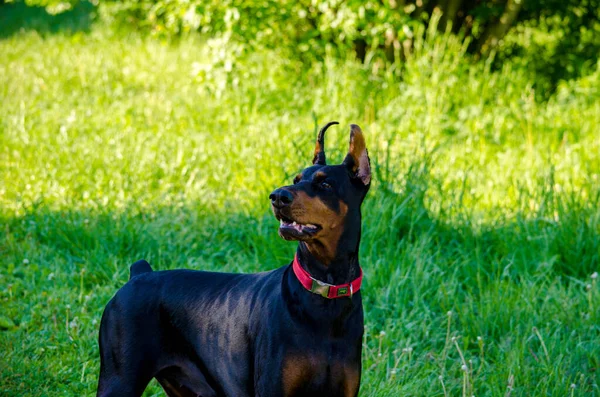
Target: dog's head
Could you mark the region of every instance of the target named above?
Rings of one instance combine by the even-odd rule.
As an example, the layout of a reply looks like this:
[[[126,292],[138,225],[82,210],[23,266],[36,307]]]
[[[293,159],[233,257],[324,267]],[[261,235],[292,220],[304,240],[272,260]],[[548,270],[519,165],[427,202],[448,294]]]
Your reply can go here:
[[[330,122],[319,131],[312,165],[305,169],[294,178],[293,184],[276,189],[270,196],[274,215],[280,222],[279,234],[284,239],[302,241],[315,248],[324,263],[331,259],[326,257],[335,255],[341,236],[351,229],[360,237],[360,206],[370,186],[371,178],[370,163],[363,134],[359,126],[352,124],[350,128],[350,142],[349,151],[341,165],[327,165],[324,149],[324,135],[327,128],[338,122]]]

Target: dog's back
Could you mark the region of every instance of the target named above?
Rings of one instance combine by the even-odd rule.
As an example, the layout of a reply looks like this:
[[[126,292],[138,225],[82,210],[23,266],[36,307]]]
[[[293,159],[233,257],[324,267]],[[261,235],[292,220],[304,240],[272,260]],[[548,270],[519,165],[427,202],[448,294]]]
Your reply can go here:
[[[261,327],[256,322],[269,317],[261,315],[262,307],[257,302],[273,300],[270,295],[278,292],[276,278],[281,279],[282,270],[249,275],[182,270],[162,271],[153,272],[148,262],[141,260],[131,266],[131,278],[115,295],[107,305],[101,320],[99,344],[101,356],[101,372],[98,395],[105,396],[115,396],[140,395],[151,378],[156,377],[166,390],[179,393],[207,396],[227,395],[243,396],[251,376],[250,369],[253,365],[250,354],[252,347],[251,342],[247,336],[248,329]],[[230,378],[232,372],[236,373],[235,378]]]

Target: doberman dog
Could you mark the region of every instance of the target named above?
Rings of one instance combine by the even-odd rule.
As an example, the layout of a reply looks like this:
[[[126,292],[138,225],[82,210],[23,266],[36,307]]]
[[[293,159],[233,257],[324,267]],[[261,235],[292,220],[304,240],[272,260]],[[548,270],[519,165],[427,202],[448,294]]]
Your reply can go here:
[[[255,274],[233,274],[186,270],[153,271],[147,261],[141,260],[131,266],[130,279],[108,303],[102,316],[99,338],[101,364],[97,396],[141,396],[152,377],[156,378],[169,396],[237,397],[316,396],[349,397],[358,395],[361,373],[361,354],[364,323],[360,286],[362,275],[358,253],[361,234],[361,205],[371,183],[370,163],[362,131],[357,125],[351,125],[349,151],[341,165],[327,165],[324,149],[324,134],[328,127],[338,122],[330,122],[319,131],[312,165],[297,175],[291,185],[277,189],[270,194],[273,213],[280,222],[279,234],[282,238],[299,242],[294,260],[288,265],[272,271]]]

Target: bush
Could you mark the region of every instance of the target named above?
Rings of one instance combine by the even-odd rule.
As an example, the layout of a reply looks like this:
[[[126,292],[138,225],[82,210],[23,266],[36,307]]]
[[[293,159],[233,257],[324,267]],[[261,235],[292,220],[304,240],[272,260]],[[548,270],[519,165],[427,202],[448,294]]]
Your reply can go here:
[[[149,30],[156,34],[171,36],[196,31],[215,37],[244,43],[245,50],[259,46],[283,49],[289,54],[305,61],[322,60],[328,52],[344,59],[353,53],[363,62],[376,62],[375,71],[403,60],[413,51],[416,36],[432,24],[443,31],[448,30],[470,39],[469,53],[475,53],[487,58],[487,53],[493,50],[498,53],[493,66],[498,69],[508,61],[527,69],[538,97],[546,99],[556,88],[560,80],[575,78],[593,72],[600,50],[600,4],[599,0],[569,1],[528,0],[484,1],[480,2],[459,0],[431,1],[328,0],[319,2],[283,0],[210,1],[192,0],[130,0],[104,2],[107,14],[120,21]]]
[[[526,70],[538,98],[547,99],[561,81],[589,74],[594,70],[600,51],[600,0],[506,0],[502,2],[489,0],[480,1],[468,0],[389,0],[327,0],[323,1],[303,0],[225,0],[105,0],[99,2],[101,16],[119,24],[149,31],[156,35],[172,37],[198,32],[210,38],[216,38],[225,46],[233,43],[243,51],[254,50],[259,47],[276,48],[286,55],[306,62],[321,61],[329,54],[345,59],[354,55],[363,62],[374,65],[373,71],[378,72],[389,67],[399,70],[415,48],[415,40],[431,27],[444,31],[450,31],[470,41],[468,49],[463,55],[475,54],[476,58],[487,59],[489,54],[496,54],[492,67],[498,69],[508,62]],[[27,4],[48,7],[54,12],[70,9],[79,0],[24,0]]]

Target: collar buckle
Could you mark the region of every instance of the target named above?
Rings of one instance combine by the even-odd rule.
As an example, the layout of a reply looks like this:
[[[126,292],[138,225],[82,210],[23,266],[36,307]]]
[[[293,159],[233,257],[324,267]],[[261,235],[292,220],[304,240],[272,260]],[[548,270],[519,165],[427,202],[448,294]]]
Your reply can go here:
[[[315,279],[311,277],[312,283],[312,285],[310,291],[314,293],[323,296],[321,297],[329,298],[329,293],[331,285]]]

